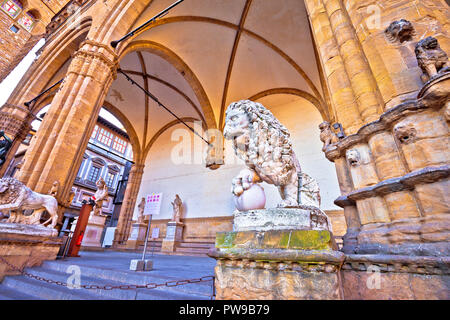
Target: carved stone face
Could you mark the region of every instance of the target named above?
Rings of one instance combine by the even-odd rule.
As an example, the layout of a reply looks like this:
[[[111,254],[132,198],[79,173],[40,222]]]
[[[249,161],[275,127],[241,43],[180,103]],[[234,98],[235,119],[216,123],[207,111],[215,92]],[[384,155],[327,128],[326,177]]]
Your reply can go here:
[[[397,139],[403,144],[408,144],[414,142],[416,139],[417,133],[416,129],[411,125],[413,124],[399,124],[394,127],[394,134]]]
[[[330,123],[326,121],[322,122],[319,126],[319,128],[322,132],[323,131],[327,129],[330,129]]]
[[[415,33],[412,23],[404,19],[400,19],[402,20],[392,22],[389,26],[385,31],[387,38],[391,41],[399,41],[401,44],[402,42],[411,40]]]
[[[347,150],[346,155],[348,161],[351,166],[356,166],[358,165],[360,161],[360,157],[359,152],[355,149],[349,149],[351,150]]]
[[[249,119],[247,115],[243,110],[239,108],[240,109],[231,109],[227,110],[224,131],[224,137],[229,140],[234,139],[243,135],[249,132],[249,127],[250,123]]]

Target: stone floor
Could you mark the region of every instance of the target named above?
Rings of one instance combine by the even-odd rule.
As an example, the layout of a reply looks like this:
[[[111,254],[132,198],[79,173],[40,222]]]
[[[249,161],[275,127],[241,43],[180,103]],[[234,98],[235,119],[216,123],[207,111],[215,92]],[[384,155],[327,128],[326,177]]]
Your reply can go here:
[[[63,260],[49,261],[44,262],[42,266],[25,269],[28,273],[45,278],[66,283],[73,272],[67,272],[70,266],[79,266],[81,273],[81,284],[112,285],[158,283],[163,283],[174,280],[192,279],[214,275],[215,260],[207,257],[166,255],[156,254],[152,257],[149,253],[146,259],[152,259],[154,264],[154,270],[146,272],[137,272],[129,271],[130,259],[141,259],[141,254],[111,251],[97,252],[89,252],[85,251],[80,253],[80,258],[67,258]],[[0,300],[26,300],[30,299],[75,300],[84,300],[88,299],[107,300],[115,299],[124,300],[210,300],[212,293],[212,281],[184,285],[173,287],[163,287],[155,289],[141,289],[125,290],[71,289],[37,280],[24,276],[7,276],[0,285]]]

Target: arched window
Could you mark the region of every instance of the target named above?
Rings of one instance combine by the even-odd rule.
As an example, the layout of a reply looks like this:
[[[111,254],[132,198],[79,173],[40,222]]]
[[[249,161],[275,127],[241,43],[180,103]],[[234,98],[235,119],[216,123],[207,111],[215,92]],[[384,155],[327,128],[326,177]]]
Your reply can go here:
[[[15,19],[20,13],[23,9],[23,6],[21,1],[15,0],[6,0],[1,2],[1,9],[8,14],[11,18]]]

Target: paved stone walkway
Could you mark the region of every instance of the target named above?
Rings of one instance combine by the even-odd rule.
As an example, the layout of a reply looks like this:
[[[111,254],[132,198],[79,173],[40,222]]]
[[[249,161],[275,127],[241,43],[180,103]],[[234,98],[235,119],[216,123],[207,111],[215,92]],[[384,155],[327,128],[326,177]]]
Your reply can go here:
[[[80,253],[81,258],[67,258],[63,260],[45,261],[41,267],[29,268],[25,270],[34,275],[66,283],[68,278],[74,273],[67,273],[69,266],[79,266],[81,273],[81,284],[111,285],[161,283],[174,280],[192,279],[214,275],[215,260],[207,257],[166,255],[156,254],[153,257],[148,253],[146,259],[152,259],[154,263],[154,270],[145,272],[134,272],[129,270],[130,259],[141,259],[141,254],[133,253],[109,251],[101,252],[84,252]],[[113,290],[103,290],[71,289],[33,279],[23,276],[8,276],[0,285],[0,300],[11,299],[54,299],[58,300],[71,299],[83,300],[90,299],[111,300],[109,299],[130,300],[198,300],[211,299],[212,289],[212,281],[173,287],[163,287],[155,289]]]

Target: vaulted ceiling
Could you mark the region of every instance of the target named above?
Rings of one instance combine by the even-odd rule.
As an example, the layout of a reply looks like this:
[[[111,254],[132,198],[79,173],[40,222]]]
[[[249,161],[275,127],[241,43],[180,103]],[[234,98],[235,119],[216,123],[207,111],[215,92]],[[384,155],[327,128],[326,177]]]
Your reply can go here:
[[[226,107],[233,101],[251,98],[256,100],[271,95],[276,95],[278,103],[291,99],[305,99],[314,104],[325,114],[327,110],[305,7],[302,0],[186,0],[132,41],[136,45],[121,58],[120,67],[137,82],[156,96],[178,116],[189,120],[198,119],[210,128],[212,123],[222,129]],[[120,110],[130,121],[138,135],[141,145],[145,146],[163,127],[174,120],[172,116],[144,95],[142,91],[128,81],[120,73],[108,93],[106,100]],[[136,21],[135,28],[170,5],[174,0],[154,0]]]

